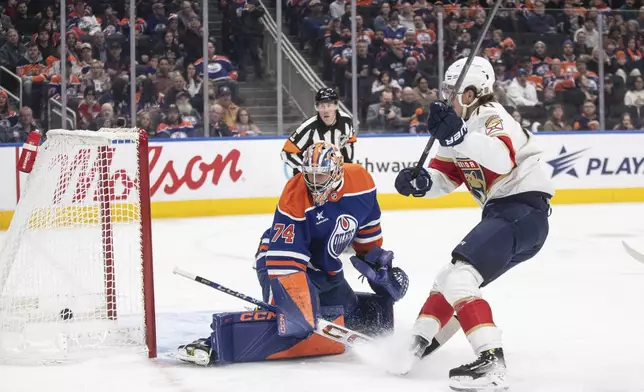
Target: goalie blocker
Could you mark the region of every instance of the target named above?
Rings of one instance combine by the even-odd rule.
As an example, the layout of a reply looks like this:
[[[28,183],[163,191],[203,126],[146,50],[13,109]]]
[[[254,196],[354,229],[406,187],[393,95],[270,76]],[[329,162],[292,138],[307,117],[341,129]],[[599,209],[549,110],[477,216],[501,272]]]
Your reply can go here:
[[[255,268],[265,301],[278,307],[277,313],[264,311],[217,313],[213,315],[211,337],[178,347],[178,358],[202,365],[260,361],[344,353],[344,345],[312,333],[318,317],[369,335],[376,335],[393,329],[393,303],[405,295],[409,280],[401,268],[392,267],[393,252],[381,249],[380,210],[377,202],[375,186],[369,173],[359,165],[343,164],[341,155],[336,146],[320,141],[305,151],[302,172],[293,177],[286,185],[275,213],[272,228],[263,233],[256,255]],[[375,293],[355,293],[345,278],[339,256],[350,244],[357,253],[351,258],[352,264],[368,281]]]

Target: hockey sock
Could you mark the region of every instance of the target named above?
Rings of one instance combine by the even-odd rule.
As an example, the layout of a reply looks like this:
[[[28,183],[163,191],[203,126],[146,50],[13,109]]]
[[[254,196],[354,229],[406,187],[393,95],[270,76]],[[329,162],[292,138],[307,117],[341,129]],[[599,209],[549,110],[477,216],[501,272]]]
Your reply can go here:
[[[432,292],[421,309],[413,328],[413,334],[418,335],[430,342],[442,327],[446,325],[454,313],[454,310],[441,293],[436,292]]]
[[[491,309],[487,301],[481,298],[476,298],[456,304],[455,308],[460,324],[468,339],[474,351],[478,354],[487,350],[502,347],[501,336],[501,331],[494,323]]]

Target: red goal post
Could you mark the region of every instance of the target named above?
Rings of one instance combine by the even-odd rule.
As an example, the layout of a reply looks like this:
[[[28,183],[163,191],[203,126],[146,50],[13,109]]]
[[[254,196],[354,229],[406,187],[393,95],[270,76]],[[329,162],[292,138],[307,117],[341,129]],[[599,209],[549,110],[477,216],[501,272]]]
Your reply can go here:
[[[62,360],[93,355],[92,352],[126,348],[145,350],[150,358],[156,357],[156,335],[151,230],[148,152],[148,139],[145,130],[120,128],[95,131],[51,130],[46,135],[46,141],[40,146],[34,167],[28,177],[0,252],[0,360]]]

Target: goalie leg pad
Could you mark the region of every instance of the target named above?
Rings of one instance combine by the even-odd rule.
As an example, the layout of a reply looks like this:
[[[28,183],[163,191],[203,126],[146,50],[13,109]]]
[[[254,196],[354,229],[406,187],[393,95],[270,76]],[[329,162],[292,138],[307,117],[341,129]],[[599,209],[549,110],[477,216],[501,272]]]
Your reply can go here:
[[[346,327],[371,336],[378,335],[392,331],[394,326],[394,316],[393,307],[394,301],[389,295],[381,296],[376,294],[359,292],[357,293],[358,304],[352,312],[346,313]]]
[[[213,348],[214,364],[219,365],[246,362],[254,362],[279,359],[339,354],[345,351],[345,346],[315,334],[305,339],[279,336],[277,319],[275,313],[266,311],[251,311],[249,312],[217,313],[213,315],[211,342]],[[339,325],[344,325],[344,314],[341,306],[321,307],[321,316],[325,319]]]
[[[279,329],[278,331],[281,336],[288,337],[295,337],[304,338],[310,336],[316,326],[316,320],[319,316],[319,300],[316,288],[311,283],[309,278],[305,272],[299,272],[286,275],[284,275],[270,279],[270,286],[275,304],[278,308],[277,315]]]

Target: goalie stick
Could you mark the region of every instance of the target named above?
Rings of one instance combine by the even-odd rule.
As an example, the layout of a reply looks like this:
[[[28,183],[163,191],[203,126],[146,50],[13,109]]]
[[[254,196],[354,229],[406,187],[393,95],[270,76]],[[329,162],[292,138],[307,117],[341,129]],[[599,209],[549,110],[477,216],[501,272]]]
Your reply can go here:
[[[488,15],[475,47],[469,54],[466,62],[455,84],[455,87],[446,103],[447,107],[451,107],[454,98],[461,86],[472,62],[474,58],[479,51],[485,37],[493,19],[501,5],[502,0],[496,0],[495,4],[489,15]],[[435,137],[432,135],[426,145],[412,174],[413,178],[418,177],[424,165],[435,142]]]
[[[644,263],[644,254],[641,253],[637,251],[632,247],[629,245],[624,241],[622,241],[622,244],[628,254],[636,260],[642,263]]]
[[[329,339],[342,344],[348,347],[355,347],[360,344],[372,342],[373,339],[360,333],[330,322],[318,317],[314,332]],[[260,307],[268,311],[277,312],[278,308],[274,306],[214,282],[202,277],[180,269],[175,266],[173,273],[179,275],[207,286]]]

